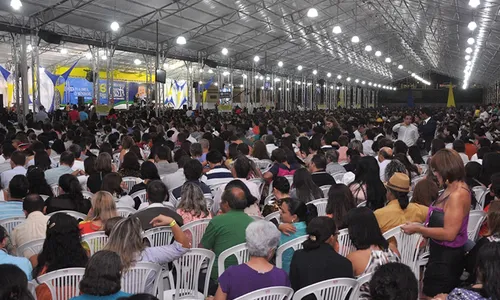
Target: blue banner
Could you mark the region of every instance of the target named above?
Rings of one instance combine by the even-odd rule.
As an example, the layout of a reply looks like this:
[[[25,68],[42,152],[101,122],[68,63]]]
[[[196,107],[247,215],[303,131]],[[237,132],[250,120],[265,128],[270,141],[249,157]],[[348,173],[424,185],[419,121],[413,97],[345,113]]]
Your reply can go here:
[[[65,96],[62,104],[78,104],[78,97],[84,97],[86,103],[92,103],[93,89],[92,83],[85,79],[79,78],[70,78],[67,80]]]
[[[126,82],[114,81],[113,84],[113,94],[114,105],[119,104],[119,102],[125,103],[126,91]],[[105,80],[99,80],[99,100],[100,104],[106,105],[110,102],[108,102],[108,98],[107,81]]]

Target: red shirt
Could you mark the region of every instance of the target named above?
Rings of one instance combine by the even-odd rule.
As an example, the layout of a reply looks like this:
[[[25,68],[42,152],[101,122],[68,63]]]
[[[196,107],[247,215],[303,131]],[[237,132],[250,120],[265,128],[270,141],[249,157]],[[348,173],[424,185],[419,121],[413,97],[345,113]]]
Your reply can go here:
[[[79,114],[80,113],[76,110],[71,110],[68,114],[70,120],[72,121],[76,121],[80,119]]]

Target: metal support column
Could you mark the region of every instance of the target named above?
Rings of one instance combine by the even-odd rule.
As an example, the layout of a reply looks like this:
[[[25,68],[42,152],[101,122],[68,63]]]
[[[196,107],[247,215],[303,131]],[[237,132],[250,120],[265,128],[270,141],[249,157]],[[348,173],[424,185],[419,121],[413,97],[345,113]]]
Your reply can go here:
[[[22,35],[20,36],[21,42],[21,52],[20,54],[21,68],[20,72],[21,76],[22,88],[21,98],[22,104],[22,108],[21,123],[25,124],[26,122],[25,117],[28,113],[29,109],[29,99],[28,74],[27,53],[27,49],[26,36]]]

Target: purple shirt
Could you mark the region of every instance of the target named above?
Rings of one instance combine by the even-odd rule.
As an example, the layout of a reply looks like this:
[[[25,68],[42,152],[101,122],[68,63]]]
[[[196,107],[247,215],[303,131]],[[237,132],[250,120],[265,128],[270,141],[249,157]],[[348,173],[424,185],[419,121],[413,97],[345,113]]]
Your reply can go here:
[[[283,286],[290,287],[290,282],[285,271],[275,267],[270,271],[266,273],[260,273],[250,267],[246,264],[243,264],[229,267],[219,278],[219,285],[223,292],[227,294],[227,300],[231,300],[259,289],[276,286]]]

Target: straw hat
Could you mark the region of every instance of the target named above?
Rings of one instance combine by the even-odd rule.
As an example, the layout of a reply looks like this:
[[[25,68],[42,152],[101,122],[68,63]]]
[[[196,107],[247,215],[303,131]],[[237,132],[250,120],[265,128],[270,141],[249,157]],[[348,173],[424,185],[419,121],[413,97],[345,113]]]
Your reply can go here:
[[[385,185],[388,188],[395,191],[407,193],[410,192],[410,180],[408,176],[406,174],[402,173],[394,173],[394,174]]]

